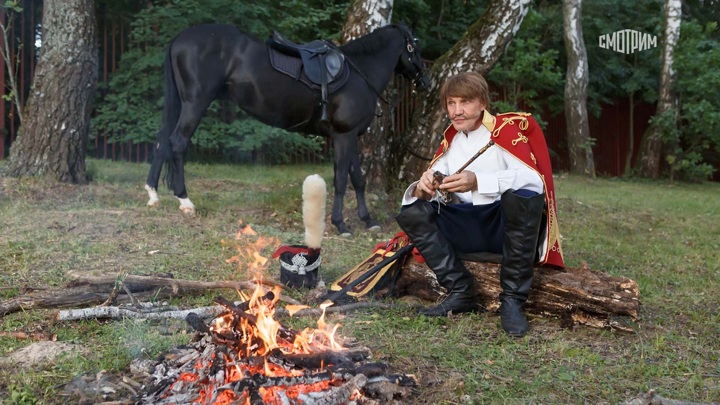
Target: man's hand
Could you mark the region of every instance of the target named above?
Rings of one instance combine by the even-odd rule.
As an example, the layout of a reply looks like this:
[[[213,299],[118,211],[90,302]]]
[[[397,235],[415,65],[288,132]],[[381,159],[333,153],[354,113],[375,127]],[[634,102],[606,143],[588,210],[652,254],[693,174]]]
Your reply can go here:
[[[430,169],[423,173],[413,193],[414,196],[420,199],[426,200],[430,200],[434,196],[436,192],[436,188],[438,185],[433,183],[433,178],[434,170]]]
[[[443,182],[439,187],[441,190],[455,193],[471,191],[477,189],[477,179],[474,172],[466,170],[458,174],[454,174],[446,177]]]

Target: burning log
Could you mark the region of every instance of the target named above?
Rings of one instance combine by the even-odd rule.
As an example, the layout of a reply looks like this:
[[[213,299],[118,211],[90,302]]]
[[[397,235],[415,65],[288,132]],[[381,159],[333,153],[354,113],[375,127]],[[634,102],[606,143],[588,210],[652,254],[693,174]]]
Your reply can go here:
[[[258,320],[254,314],[247,312],[250,300],[237,306],[231,302],[221,297],[218,297],[214,300],[219,304],[229,309],[237,317],[247,320],[251,326],[257,326]],[[294,342],[297,336],[295,332],[287,329],[279,325],[277,332],[278,336],[290,343]],[[269,292],[260,300],[262,301],[273,300],[274,296],[273,292]]]
[[[264,293],[257,290],[247,302],[235,304],[221,297],[215,300],[226,311],[207,325],[198,317],[190,315],[186,320],[202,334],[195,334],[199,339],[165,356],[165,360],[150,367],[143,365],[134,367],[139,373],[149,373],[145,376],[147,391],[138,395],[139,404],[209,403],[278,404],[342,404],[354,401],[362,405],[364,397],[371,393],[389,398],[408,396],[417,383],[413,376],[386,374],[388,365],[367,361],[371,352],[365,348],[344,349],[335,342],[334,335],[337,327],[330,328],[323,322],[324,314],[318,321],[318,329],[299,332],[284,327],[272,318],[276,297],[274,292]],[[361,392],[366,385],[371,390],[364,394]]]
[[[584,261],[579,267],[560,270],[544,267],[535,269],[535,276],[530,297],[524,308],[530,313],[560,317],[566,326],[581,324],[599,328],[608,327],[625,331],[633,330],[627,325],[619,322],[614,318],[626,317],[633,321],[637,320],[639,315],[639,287],[635,281],[625,277],[614,276],[591,269]],[[410,295],[426,300],[437,301],[444,292],[430,269],[411,258],[406,263],[396,285],[396,292],[401,295]],[[482,305],[490,312],[499,309],[499,295],[501,291],[499,281],[500,264],[485,262],[464,262],[474,277],[476,289]]]
[[[344,366],[351,365],[364,360],[370,356],[369,349],[364,349],[336,351],[327,351],[315,353],[286,354],[279,350],[276,350],[271,353],[272,356],[285,362],[293,366],[304,368],[310,368],[319,369],[327,366],[334,365],[333,370],[340,372],[348,372],[354,374],[352,371],[342,369]]]

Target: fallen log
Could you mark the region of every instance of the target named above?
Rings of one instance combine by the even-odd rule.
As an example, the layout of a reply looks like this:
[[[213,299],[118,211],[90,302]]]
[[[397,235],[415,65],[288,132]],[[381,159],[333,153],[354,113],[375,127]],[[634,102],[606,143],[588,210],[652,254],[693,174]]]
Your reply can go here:
[[[233,281],[225,281],[209,282],[179,279],[163,277],[128,275],[123,278],[122,286],[126,293],[119,293],[117,288],[118,274],[113,274],[98,276],[85,276],[69,273],[75,278],[68,283],[64,287],[30,291],[24,294],[0,302],[0,317],[15,312],[32,309],[63,308],[82,307],[101,304],[107,301],[110,293],[115,296],[113,301],[118,304],[140,300],[146,298],[162,299],[183,294],[192,294],[201,291],[223,289],[255,289],[257,285],[253,282]],[[282,295],[279,300],[292,304],[299,305],[298,301]],[[263,281],[264,285],[274,286],[279,284],[268,281]]]
[[[561,270],[543,267],[536,268],[530,297],[525,306],[526,312],[561,317],[565,326],[581,324],[599,328],[610,328],[628,331],[632,330],[630,326],[618,321],[617,317],[626,317],[633,321],[639,318],[639,288],[635,281],[625,277],[611,275],[590,269],[587,263],[583,262],[580,266]],[[425,300],[436,301],[442,297],[444,290],[437,281],[433,272],[424,264],[410,258],[405,264],[396,284],[396,294],[414,296]],[[475,279],[476,290],[482,304],[488,311],[496,311],[499,307],[499,295],[501,291],[499,282],[500,264],[485,262],[464,262]]]
[[[210,281],[208,282],[164,277],[127,275],[124,280],[124,284],[130,286],[151,286],[155,287],[164,286],[171,287],[174,293],[178,294],[183,290],[189,291],[204,290],[229,289],[241,289],[254,290],[259,285],[254,282],[244,281]],[[75,275],[73,282],[81,284],[94,285],[114,285],[117,275],[89,276]],[[261,284],[270,287],[277,287],[284,288],[283,285],[267,280],[262,280]],[[298,301],[283,295],[279,299],[284,302],[292,304],[299,305]]]
[[[139,311],[128,308],[124,308],[112,306],[100,306],[77,309],[59,310],[55,318],[59,321],[71,321],[87,319],[121,319],[125,318],[142,319],[185,319],[191,312],[202,318],[206,318],[215,317],[226,311],[225,307],[219,305],[183,310],[175,310]]]
[[[108,293],[98,292],[89,292],[81,288],[58,288],[30,292],[20,296],[14,297],[0,303],[0,317],[4,316],[11,313],[33,309],[64,308],[82,306],[97,305],[106,301],[108,297]],[[134,298],[166,298],[170,296],[170,291],[158,295],[154,291],[136,293]],[[130,298],[125,294],[120,294],[115,302],[120,303],[130,302]]]
[[[124,284],[130,286],[140,285],[143,286],[164,286],[171,287],[176,294],[181,290],[202,290],[225,289],[247,289],[254,290],[257,286],[256,282],[240,281],[212,281],[208,282],[182,279],[177,279],[170,277],[142,276],[136,275],[127,275],[124,279]],[[114,274],[103,275],[99,276],[88,276],[69,273],[75,279],[70,283],[81,285],[114,285],[118,276]],[[261,284],[266,286],[283,288],[283,285],[267,280],[262,280]],[[285,297],[286,302],[294,304],[300,303],[288,297]]]

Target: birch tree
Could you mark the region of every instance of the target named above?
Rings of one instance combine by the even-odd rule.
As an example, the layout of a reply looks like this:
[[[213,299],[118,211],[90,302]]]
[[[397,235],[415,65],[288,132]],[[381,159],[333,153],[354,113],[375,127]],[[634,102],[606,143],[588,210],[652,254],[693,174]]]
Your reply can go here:
[[[383,92],[377,103],[376,116],[365,134],[360,137],[359,142],[361,158],[361,163],[365,179],[375,193],[384,193],[388,185],[387,181],[386,164],[395,133],[392,107],[383,100],[391,100],[395,91],[392,82]],[[351,40],[368,34],[378,28],[387,25],[391,22],[393,7],[393,0],[354,0],[347,11],[346,21],[342,30],[341,42],[345,43]]]
[[[586,48],[584,43],[581,20],[582,10],[582,0],[564,0],[563,6],[564,34],[564,39],[567,56],[567,67],[564,100],[570,163],[570,172],[595,177],[595,170],[592,149],[592,140],[590,136],[587,108],[587,90],[589,79],[589,73]]]
[[[530,7],[531,0],[491,0],[483,16],[470,26],[460,40],[446,53],[436,60],[430,72],[431,84],[427,93],[423,94],[420,104],[415,111],[412,124],[404,136],[407,140],[403,161],[398,176],[405,181],[414,181],[425,170],[442,138],[442,132],[449,123],[445,110],[438,102],[439,90],[442,84],[448,77],[464,71],[475,71],[485,76],[490,71],[502,54],[522,23]]]
[[[44,2],[42,25],[43,29],[42,44],[32,88],[25,111],[25,118],[20,128],[18,137],[12,146],[7,171],[11,176],[26,176],[45,175],[62,182],[87,183],[85,159],[89,130],[91,106],[97,83],[98,71],[98,60],[94,0],[60,0]]]
[[[635,172],[640,176],[655,179],[659,177],[663,145],[663,131],[669,127],[661,124],[669,121],[674,128],[677,119],[678,108],[677,97],[674,91],[675,79],[675,72],[673,66],[675,47],[680,37],[681,15],[682,2],[678,0],[665,0],[665,25],[661,65],[659,96],[656,113],[653,122],[644,135],[639,153],[640,154]]]

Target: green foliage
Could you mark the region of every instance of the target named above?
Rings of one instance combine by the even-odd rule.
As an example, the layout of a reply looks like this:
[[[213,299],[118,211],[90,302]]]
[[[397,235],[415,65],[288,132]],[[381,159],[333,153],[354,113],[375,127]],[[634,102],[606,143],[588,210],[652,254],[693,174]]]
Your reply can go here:
[[[393,20],[397,22],[403,22],[412,27],[416,36],[420,39],[423,59],[435,60],[445,53],[460,39],[470,25],[476,21],[481,16],[487,2],[483,0],[443,0],[439,1],[421,0],[394,0]]]
[[[680,39],[675,50],[674,68],[677,73],[676,91],[679,102],[679,118],[675,112],[653,118],[653,123],[663,128],[663,144],[671,146],[667,156],[671,176],[691,180],[700,180],[709,178],[714,171],[712,161],[717,162],[720,157],[720,134],[717,129],[720,125],[720,78],[716,70],[720,63],[720,43],[717,38],[718,30],[718,22],[711,22],[703,25],[693,21],[682,23]]]
[[[488,75],[488,82],[493,91],[491,97],[492,109],[500,112],[511,111],[527,111],[539,113],[548,108],[555,114],[563,109],[563,70],[559,65],[559,50],[553,44],[557,39],[549,28],[557,18],[562,18],[560,7],[554,6],[541,10],[530,9],[520,30],[508,47],[505,54]]]
[[[7,405],[33,405],[39,402],[38,400],[32,392],[28,389],[24,387],[19,387],[15,385],[11,385],[9,388],[9,396],[7,399]]]
[[[15,11],[13,12],[19,13],[23,11],[23,9],[20,3],[22,2],[15,0],[11,1],[7,1],[1,6],[8,10]]]
[[[329,37],[339,32],[342,23],[341,14],[347,2],[322,0],[306,2],[269,0],[256,2],[240,2],[232,0],[221,0],[210,2],[199,0],[154,1],[133,16],[129,49],[123,53],[117,70],[106,84],[100,87],[93,127],[109,134],[110,142],[153,142],[161,125],[163,101],[163,65],[167,46],[175,35],[188,27],[202,23],[212,22],[232,24],[247,32],[260,37],[266,37],[274,27],[290,38],[300,42],[321,37]],[[233,156],[263,148],[271,162],[287,162],[293,153],[315,152],[319,150],[317,140],[262,125],[239,110],[233,103],[216,101],[209,108],[192,139],[195,144],[204,148],[217,149]]]
[[[302,0],[273,0],[270,8],[277,11],[275,18],[276,24],[273,28],[283,33],[292,34],[291,38],[298,42],[306,42],[320,38],[337,40],[345,18],[345,12],[350,3],[350,0],[316,0],[312,1]]]
[[[633,96],[636,101],[642,100],[649,103],[656,103],[659,73],[659,62],[663,27],[662,0],[645,0],[634,2],[627,2],[620,0],[600,0],[584,3],[582,21],[584,38],[587,51],[590,74],[590,81],[588,87],[588,109],[597,116],[601,113],[602,104],[611,104],[617,99]],[[598,45],[598,36],[626,29],[631,29],[658,36],[658,47],[631,54],[625,54],[602,48]]]

